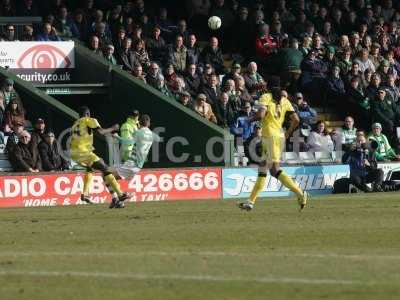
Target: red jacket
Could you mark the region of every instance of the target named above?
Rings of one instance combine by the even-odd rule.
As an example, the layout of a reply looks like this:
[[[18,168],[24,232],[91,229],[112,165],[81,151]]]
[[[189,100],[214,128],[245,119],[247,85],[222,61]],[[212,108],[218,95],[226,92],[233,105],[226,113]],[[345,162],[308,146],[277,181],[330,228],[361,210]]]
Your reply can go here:
[[[266,36],[258,37],[256,39],[256,53],[258,58],[264,59],[268,57],[268,55],[272,53],[278,46],[276,42],[274,40],[270,35]],[[265,47],[266,43],[268,46],[269,47]]]

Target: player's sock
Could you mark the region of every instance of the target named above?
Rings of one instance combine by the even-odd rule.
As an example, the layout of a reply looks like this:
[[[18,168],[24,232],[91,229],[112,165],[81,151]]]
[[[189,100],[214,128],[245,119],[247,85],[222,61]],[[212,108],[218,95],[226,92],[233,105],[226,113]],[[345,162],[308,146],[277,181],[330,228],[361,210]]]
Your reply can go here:
[[[264,187],[266,180],[266,174],[264,173],[259,173],[255,184],[251,193],[249,201],[253,204],[254,204],[256,200],[258,195],[262,190]]]
[[[117,198],[118,196],[116,192],[115,192],[110,184],[106,183],[106,186],[108,190],[112,197],[113,198]]]
[[[107,174],[109,175],[104,176],[104,182],[109,185],[110,185],[112,189],[118,196],[118,197],[122,196],[123,193],[122,192],[120,189],[120,185],[119,184],[115,178],[112,174]]]
[[[90,184],[92,180],[93,174],[92,172],[86,172],[84,176],[83,183],[83,195],[85,196],[89,196],[89,192]]]
[[[303,192],[297,184],[297,183],[290,178],[287,174],[282,171],[280,171],[280,173],[278,176],[278,180],[281,181],[283,185],[293,192],[299,197],[302,197],[303,193]]]

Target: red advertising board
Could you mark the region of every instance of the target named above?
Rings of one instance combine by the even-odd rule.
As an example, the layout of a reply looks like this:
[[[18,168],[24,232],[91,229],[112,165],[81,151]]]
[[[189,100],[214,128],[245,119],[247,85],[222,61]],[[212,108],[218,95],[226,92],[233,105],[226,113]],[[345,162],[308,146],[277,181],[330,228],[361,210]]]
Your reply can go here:
[[[222,192],[221,169],[215,168],[208,169],[166,169],[142,171],[129,181],[122,180],[120,183],[123,190],[132,194],[131,202],[178,200],[213,199],[220,199]],[[73,173],[51,173],[53,174],[33,175],[29,174],[25,175],[5,176],[0,176],[0,207],[22,207],[68,205],[84,204],[79,200],[83,185],[83,174]],[[96,174],[93,178],[90,191],[92,201],[96,203],[109,203],[111,199],[104,185],[100,174]]]

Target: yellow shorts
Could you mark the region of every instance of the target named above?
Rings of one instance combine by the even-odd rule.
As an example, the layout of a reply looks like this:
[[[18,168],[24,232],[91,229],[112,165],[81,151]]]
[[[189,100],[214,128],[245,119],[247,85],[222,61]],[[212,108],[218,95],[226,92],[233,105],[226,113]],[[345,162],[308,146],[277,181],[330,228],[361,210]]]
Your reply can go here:
[[[73,160],[80,165],[84,167],[91,167],[93,164],[94,163],[100,160],[100,159],[95,153],[91,152],[71,152],[71,159]]]
[[[262,140],[262,160],[266,161],[267,164],[278,163],[281,161],[281,156],[283,148],[284,143],[285,141],[283,137],[276,136],[268,137],[264,137],[263,135]]]

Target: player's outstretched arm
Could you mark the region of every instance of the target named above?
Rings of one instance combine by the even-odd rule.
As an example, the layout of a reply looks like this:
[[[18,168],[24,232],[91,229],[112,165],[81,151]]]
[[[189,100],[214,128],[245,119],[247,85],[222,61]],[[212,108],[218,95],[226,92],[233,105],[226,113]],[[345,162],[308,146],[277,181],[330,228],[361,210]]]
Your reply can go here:
[[[99,127],[96,129],[99,134],[104,135],[110,134],[118,131],[119,130],[119,126],[120,125],[116,124],[111,127],[107,128],[103,128]]]
[[[295,112],[292,112],[289,117],[290,122],[290,126],[285,133],[285,137],[288,138],[291,136],[294,131],[298,126],[300,122],[300,120],[298,116]]]

